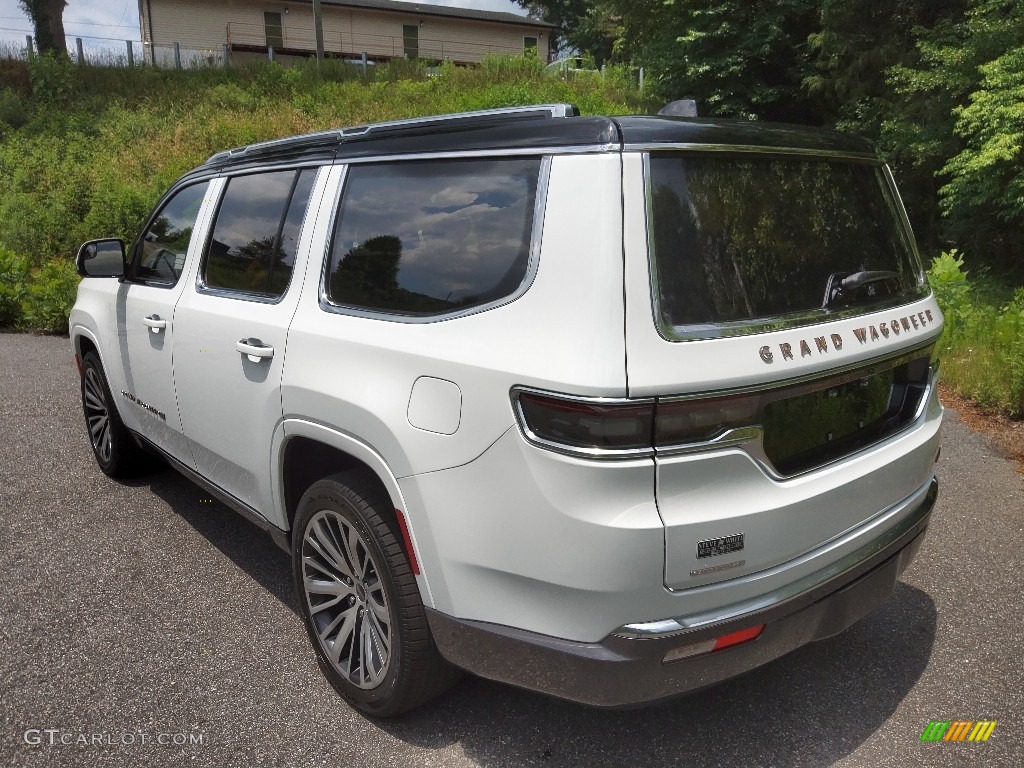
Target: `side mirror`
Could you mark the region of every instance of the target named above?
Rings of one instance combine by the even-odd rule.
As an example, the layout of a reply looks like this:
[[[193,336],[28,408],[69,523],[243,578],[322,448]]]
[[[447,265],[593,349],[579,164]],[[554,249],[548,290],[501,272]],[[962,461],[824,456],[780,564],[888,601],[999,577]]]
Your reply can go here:
[[[122,277],[126,269],[126,261],[124,243],[119,239],[101,239],[89,241],[82,245],[76,257],[76,267],[79,274],[83,277]]]

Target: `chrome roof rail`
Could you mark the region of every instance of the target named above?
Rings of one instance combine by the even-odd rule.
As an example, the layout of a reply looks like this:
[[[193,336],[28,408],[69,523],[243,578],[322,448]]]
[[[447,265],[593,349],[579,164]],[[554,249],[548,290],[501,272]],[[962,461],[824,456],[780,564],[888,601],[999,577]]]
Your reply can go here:
[[[290,145],[309,146],[339,142],[351,138],[406,129],[424,128],[437,124],[466,122],[499,123],[507,119],[515,120],[532,117],[565,118],[579,116],[580,112],[575,105],[567,103],[547,104],[499,108],[398,120],[324,131],[260,142],[215,153],[206,162],[227,158],[236,158],[251,152],[260,152]]]

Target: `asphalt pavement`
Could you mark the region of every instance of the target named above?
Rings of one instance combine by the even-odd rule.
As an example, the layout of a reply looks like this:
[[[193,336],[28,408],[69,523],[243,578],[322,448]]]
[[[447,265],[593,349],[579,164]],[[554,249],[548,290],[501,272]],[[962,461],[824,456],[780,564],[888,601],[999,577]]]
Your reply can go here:
[[[223,766],[634,766],[867,767],[1024,765],[1024,651],[1021,646],[1024,617],[1024,478],[948,409],[939,469],[940,496],[924,546],[887,603],[846,632],[720,686],[654,708],[614,712],[595,710],[469,677],[439,700],[397,721],[371,721],[346,706],[320,674],[297,612],[287,557],[262,533],[169,469],[126,484],[102,476],[90,452],[79,405],[78,379],[67,339],[0,334],[0,713],[0,764],[17,766],[198,765]],[[920,742],[930,720],[996,720],[998,725],[985,743]]]

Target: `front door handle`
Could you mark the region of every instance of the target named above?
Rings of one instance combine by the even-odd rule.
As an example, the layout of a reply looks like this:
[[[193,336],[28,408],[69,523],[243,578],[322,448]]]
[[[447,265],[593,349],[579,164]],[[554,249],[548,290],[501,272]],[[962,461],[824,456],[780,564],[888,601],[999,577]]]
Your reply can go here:
[[[143,323],[150,328],[152,333],[160,333],[166,326],[167,322],[165,319],[161,319],[157,313],[143,318]]]
[[[251,362],[259,362],[263,359],[273,358],[274,352],[273,346],[263,344],[258,338],[244,338],[236,342],[236,350],[246,355]]]

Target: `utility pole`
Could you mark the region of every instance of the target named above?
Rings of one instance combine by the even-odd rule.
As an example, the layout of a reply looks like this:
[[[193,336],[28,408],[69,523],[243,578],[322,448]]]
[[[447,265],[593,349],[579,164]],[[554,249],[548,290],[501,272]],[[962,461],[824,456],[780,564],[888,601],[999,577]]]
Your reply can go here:
[[[322,16],[322,5],[321,0],[313,0],[314,25],[315,29],[316,45],[316,56],[318,63],[324,61],[324,46]]]

